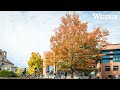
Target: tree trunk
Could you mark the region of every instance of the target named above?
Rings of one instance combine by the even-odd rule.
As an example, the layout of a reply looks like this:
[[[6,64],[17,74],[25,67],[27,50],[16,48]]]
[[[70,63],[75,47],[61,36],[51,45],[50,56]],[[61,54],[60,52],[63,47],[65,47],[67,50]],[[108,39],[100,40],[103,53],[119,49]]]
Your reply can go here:
[[[79,80],[80,78],[80,69],[78,73],[79,75]]]
[[[71,78],[74,78],[74,71],[72,66],[70,67],[71,71]]]
[[[71,74],[71,78],[74,78],[74,71],[72,70]]]

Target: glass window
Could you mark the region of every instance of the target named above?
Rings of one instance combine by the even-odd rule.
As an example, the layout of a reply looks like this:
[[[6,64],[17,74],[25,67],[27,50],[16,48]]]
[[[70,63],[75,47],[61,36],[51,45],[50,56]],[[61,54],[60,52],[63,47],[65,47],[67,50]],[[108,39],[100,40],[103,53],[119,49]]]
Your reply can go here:
[[[10,70],[8,67],[7,70]]]
[[[105,71],[110,71],[110,66],[105,66]]]
[[[120,53],[120,50],[113,50],[113,53],[117,54]]]
[[[102,58],[110,58],[110,55],[104,55],[106,56],[102,56]]]
[[[114,77],[112,75],[108,75],[108,78],[112,79]]]
[[[103,51],[100,53],[105,54],[109,54],[111,52],[107,51]]]
[[[120,58],[113,58],[113,62],[120,62]]]
[[[120,58],[120,55],[119,54],[115,54],[114,56],[113,54],[113,58]]]
[[[113,66],[113,71],[118,71],[118,66]]]
[[[104,60],[102,60],[102,63],[106,63],[111,61],[108,59]]]

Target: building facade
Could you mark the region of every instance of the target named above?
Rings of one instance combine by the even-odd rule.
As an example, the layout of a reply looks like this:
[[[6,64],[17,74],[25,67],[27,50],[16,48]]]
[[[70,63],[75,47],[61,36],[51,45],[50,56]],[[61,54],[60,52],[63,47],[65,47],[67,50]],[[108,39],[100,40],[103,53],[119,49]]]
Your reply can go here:
[[[97,66],[98,70],[97,76],[101,79],[110,78],[114,78],[115,76],[119,76],[120,78],[120,44],[112,44],[108,45],[105,47],[106,48],[101,51],[102,54],[106,54],[105,55],[104,57],[103,55],[100,61]]]
[[[50,76],[48,75],[53,75],[55,72],[55,66],[53,65],[47,65],[46,62],[47,59],[44,59],[43,64],[43,75],[46,77]]]
[[[17,68],[18,67],[14,66],[14,64],[7,59],[7,52],[6,51],[2,51],[0,48],[0,70],[5,70],[14,71],[15,72]]]

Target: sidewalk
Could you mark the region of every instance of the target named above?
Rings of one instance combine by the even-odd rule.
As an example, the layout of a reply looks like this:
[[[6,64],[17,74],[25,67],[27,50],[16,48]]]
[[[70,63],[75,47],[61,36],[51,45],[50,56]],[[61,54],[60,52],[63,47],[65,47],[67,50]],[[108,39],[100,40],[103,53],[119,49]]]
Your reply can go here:
[[[79,77],[78,76],[74,76],[74,78],[71,78],[71,76],[67,76],[66,80],[67,79],[79,79]],[[80,79],[89,79],[89,76],[80,76]],[[44,77],[42,78],[53,79],[60,79],[59,77],[57,78],[58,77],[54,78],[54,76],[52,77],[47,78],[49,77]],[[97,76],[92,76],[91,79],[97,79]],[[66,79],[65,78],[65,76],[61,76],[61,79]]]

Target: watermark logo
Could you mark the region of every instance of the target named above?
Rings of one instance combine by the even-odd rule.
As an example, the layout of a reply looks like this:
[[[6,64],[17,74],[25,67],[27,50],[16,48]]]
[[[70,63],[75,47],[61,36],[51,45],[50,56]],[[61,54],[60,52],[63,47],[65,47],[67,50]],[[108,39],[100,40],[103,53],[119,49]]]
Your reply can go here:
[[[95,19],[117,19],[118,17],[118,15],[111,15],[98,13],[93,13],[94,20]]]

